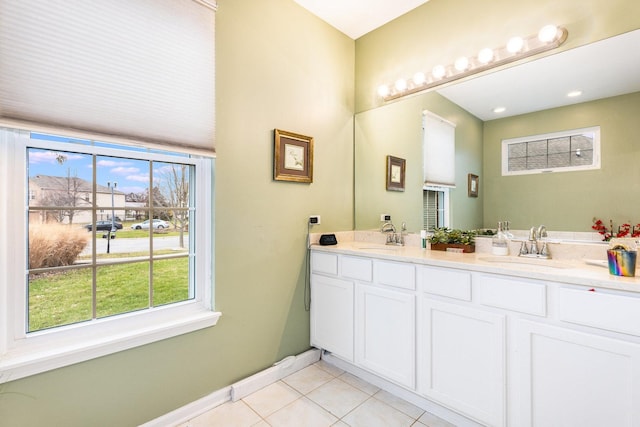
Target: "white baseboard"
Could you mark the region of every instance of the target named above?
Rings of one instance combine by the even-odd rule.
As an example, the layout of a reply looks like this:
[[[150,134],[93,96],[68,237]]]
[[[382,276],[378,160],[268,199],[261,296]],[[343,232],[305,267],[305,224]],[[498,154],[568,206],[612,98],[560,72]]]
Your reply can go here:
[[[212,409],[231,400],[235,401],[240,399],[320,360],[321,351],[317,349],[312,349],[296,356],[289,356],[270,367],[232,385],[216,391],[198,400],[188,404],[162,416],[141,425],[141,427],[162,427],[179,425]]]
[[[231,386],[231,400],[234,402],[283,378],[320,360],[321,351],[317,349],[313,349],[296,356],[289,356],[271,367],[236,383]]]
[[[183,406],[175,410],[141,425],[140,427],[163,427],[179,425],[226,402],[230,401],[231,397],[231,387],[229,386],[214,392],[200,399]]]

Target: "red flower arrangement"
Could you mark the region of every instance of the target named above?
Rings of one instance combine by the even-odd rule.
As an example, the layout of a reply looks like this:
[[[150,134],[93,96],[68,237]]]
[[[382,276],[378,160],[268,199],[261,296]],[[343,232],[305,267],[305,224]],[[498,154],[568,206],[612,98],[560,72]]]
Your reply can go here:
[[[592,228],[603,236],[603,241],[609,241],[613,237],[621,238],[626,237],[640,237],[640,223],[633,226],[633,227],[628,223],[621,224],[618,228],[618,232],[614,234],[613,222],[611,219],[609,222],[610,226],[608,229],[604,224],[602,220],[594,218]]]

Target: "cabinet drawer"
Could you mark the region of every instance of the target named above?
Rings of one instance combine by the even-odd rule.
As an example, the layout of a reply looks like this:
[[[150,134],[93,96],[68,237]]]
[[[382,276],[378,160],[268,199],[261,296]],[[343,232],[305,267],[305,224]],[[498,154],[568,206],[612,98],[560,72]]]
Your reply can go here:
[[[396,287],[411,290],[415,290],[415,267],[413,264],[382,261],[377,261],[374,263],[375,275],[375,279],[378,284]]]
[[[471,301],[471,274],[468,272],[445,269],[427,267],[423,267],[419,269],[419,280],[422,292],[449,297],[466,301]]]
[[[517,312],[541,316],[547,316],[546,293],[546,285],[538,283],[511,278],[505,278],[494,276],[490,276],[480,275],[478,279],[479,285],[479,302],[484,305],[505,309]]]
[[[341,277],[354,279],[362,281],[371,282],[372,278],[372,260],[367,258],[344,256],[341,259]]]
[[[320,252],[311,252],[311,267],[313,272],[325,273],[335,275],[337,275],[338,257],[337,255]]]
[[[597,291],[593,292],[575,289],[559,288],[559,318],[564,321],[632,335],[640,336],[640,297],[610,294]]]

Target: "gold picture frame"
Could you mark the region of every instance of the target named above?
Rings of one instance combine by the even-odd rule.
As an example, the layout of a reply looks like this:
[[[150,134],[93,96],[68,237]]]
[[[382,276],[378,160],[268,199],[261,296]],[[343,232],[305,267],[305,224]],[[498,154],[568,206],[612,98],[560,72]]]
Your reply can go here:
[[[404,159],[392,156],[387,156],[386,177],[386,187],[387,191],[404,191],[405,189],[406,159]]]
[[[288,181],[304,183],[313,183],[313,149],[314,141],[313,137],[303,135],[278,129],[274,129],[274,180],[281,181]]]
[[[479,177],[476,175],[472,174],[468,174],[468,197],[478,197],[479,183]]]

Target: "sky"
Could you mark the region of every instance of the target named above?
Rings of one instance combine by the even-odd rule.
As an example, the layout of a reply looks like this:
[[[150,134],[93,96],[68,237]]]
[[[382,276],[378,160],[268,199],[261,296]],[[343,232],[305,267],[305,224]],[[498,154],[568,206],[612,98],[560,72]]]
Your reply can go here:
[[[149,161],[135,159],[98,155],[96,159],[96,179],[98,184],[106,187],[110,183],[116,183],[115,189],[126,194],[131,193],[143,193],[149,182]],[[52,150],[36,148],[29,148],[29,176],[41,175],[58,176],[66,177],[69,172],[72,177],[76,176],[92,183],[93,169],[92,155],[68,151]],[[78,143],[82,145],[90,145],[91,141],[73,139],[32,133],[31,139]],[[163,172],[170,165],[154,163],[155,179],[161,178]],[[131,151],[140,151],[139,149],[117,146],[118,149],[127,149]],[[61,155],[65,157],[63,164],[59,163],[56,158]],[[92,144],[114,148],[114,145],[104,144]],[[69,144],[69,149],[73,150],[73,145]]]

